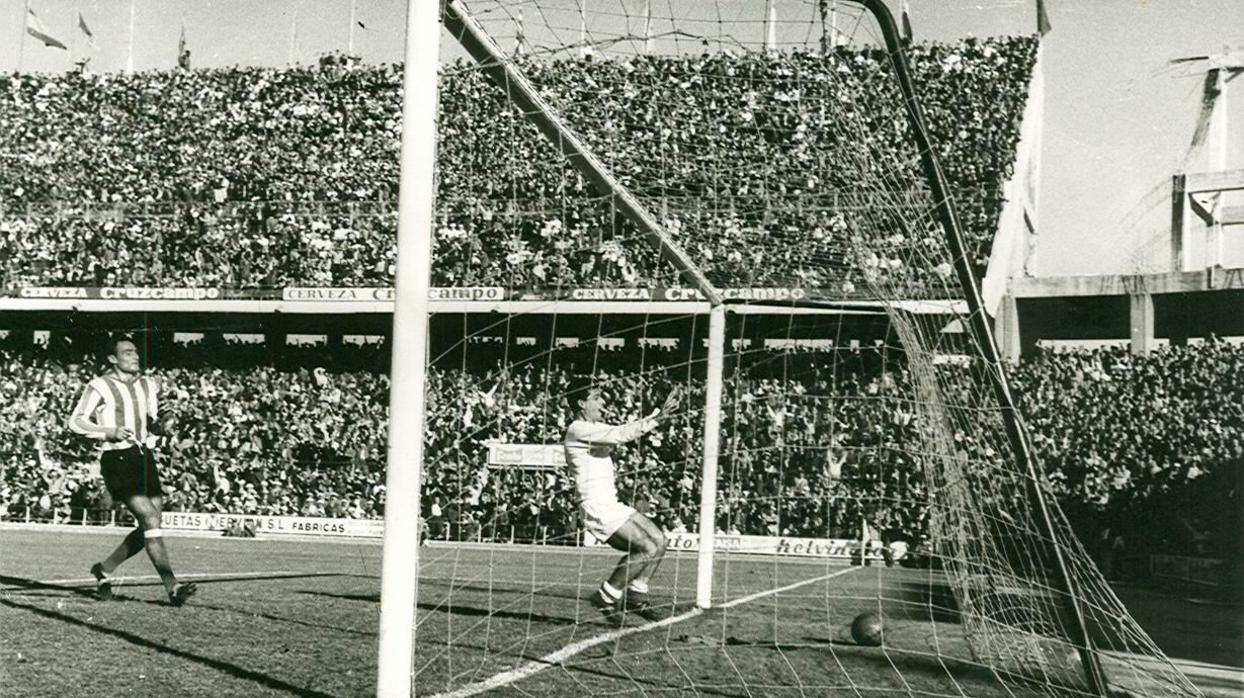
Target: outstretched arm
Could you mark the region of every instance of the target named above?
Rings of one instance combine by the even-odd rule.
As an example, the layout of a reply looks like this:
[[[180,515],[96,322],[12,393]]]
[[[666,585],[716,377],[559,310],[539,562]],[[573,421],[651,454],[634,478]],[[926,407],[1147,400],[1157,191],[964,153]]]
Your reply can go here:
[[[681,393],[676,389],[668,395],[661,408],[654,411],[647,417],[617,426],[579,422],[572,426],[569,435],[570,439],[598,445],[618,445],[632,441],[655,428],[662,419],[673,413],[681,399]]]
[[[656,413],[652,415],[626,424],[616,426],[596,423],[576,422],[570,428],[567,441],[579,441],[595,445],[617,445],[633,441],[657,426]]]

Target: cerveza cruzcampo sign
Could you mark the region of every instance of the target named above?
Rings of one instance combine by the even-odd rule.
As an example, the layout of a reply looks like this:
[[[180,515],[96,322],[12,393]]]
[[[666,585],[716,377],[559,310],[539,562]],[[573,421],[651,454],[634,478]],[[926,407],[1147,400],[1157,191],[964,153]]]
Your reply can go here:
[[[276,288],[178,287],[29,286],[0,289],[0,297],[49,300],[164,301],[271,300],[317,303],[368,302],[393,303],[396,293],[393,287],[298,287]],[[429,300],[435,302],[561,301],[584,302],[617,301],[652,302],[700,302],[706,299],[698,289],[683,287],[571,288],[544,289],[536,288],[506,288],[498,286],[455,286],[429,288]],[[777,302],[840,298],[841,292],[828,289],[792,287],[739,287],[719,289],[727,301],[764,301]]]
[[[200,287],[181,288],[173,287],[82,287],[22,287],[9,294],[20,298],[45,299],[89,299],[112,300],[184,300],[191,301],[214,300],[238,296],[231,296],[229,290],[213,287],[206,288]]]

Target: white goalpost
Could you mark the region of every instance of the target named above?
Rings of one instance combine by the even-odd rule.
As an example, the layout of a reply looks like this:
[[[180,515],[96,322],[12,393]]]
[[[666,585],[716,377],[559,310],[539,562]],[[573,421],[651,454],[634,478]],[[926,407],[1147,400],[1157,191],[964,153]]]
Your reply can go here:
[[[423,430],[416,425],[424,424],[429,289],[432,250],[438,66],[440,29],[440,3],[411,0],[407,5],[403,90],[396,293],[392,335],[393,339],[381,583],[377,683],[377,695],[394,698],[411,696],[418,571],[421,474],[423,455]]]
[[[715,544],[717,491],[724,361],[726,310],[725,305],[717,304],[710,311],[708,339],[707,373],[704,424],[701,496],[699,510],[699,546],[697,562],[696,591],[696,606],[704,610],[712,606],[713,568]]]

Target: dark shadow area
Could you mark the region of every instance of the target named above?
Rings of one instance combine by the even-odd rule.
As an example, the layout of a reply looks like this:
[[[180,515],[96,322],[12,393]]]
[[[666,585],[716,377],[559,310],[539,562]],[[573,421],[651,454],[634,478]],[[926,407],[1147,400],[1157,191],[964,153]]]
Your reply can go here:
[[[472,591],[484,593],[510,593],[524,595],[530,595],[534,594],[542,597],[572,599],[577,600],[581,598],[577,593],[556,593],[546,590],[533,590],[530,586],[516,587],[496,584],[489,586],[474,584],[455,583],[439,580],[420,580],[420,586],[433,586],[446,589],[451,592],[466,591]]]
[[[202,602],[199,596],[191,602],[194,607],[234,614],[250,618],[260,618],[280,623],[300,626],[317,630],[325,630],[362,637],[369,637],[373,638],[377,636],[377,631],[365,631],[322,623],[315,623],[268,613],[258,612],[248,609],[215,605]]]
[[[0,575],[0,583],[19,588],[5,591],[14,595],[20,594],[22,598],[55,598],[61,594],[32,594],[27,591],[46,591],[67,592],[96,602],[94,587],[50,584],[19,577]],[[333,631],[365,637],[374,637],[376,633],[325,624],[314,623],[252,610],[204,603],[201,595],[192,602],[195,607],[240,615],[250,618],[258,618],[316,629]],[[135,598],[120,593],[126,587],[137,587],[160,586],[159,580],[139,583],[115,585],[113,599],[104,603],[130,602],[159,606],[168,605],[162,601]],[[195,582],[199,584],[238,581],[309,578],[339,576],[331,573],[275,575],[268,577],[217,578]],[[194,578],[190,574],[187,579]]]
[[[79,586],[60,584],[51,584],[27,578],[5,575],[0,575],[0,583],[17,589],[3,589],[6,594],[27,591],[52,591],[65,592],[88,599],[95,599],[94,585],[86,586]]]
[[[63,591],[93,598],[95,585],[92,581],[81,584],[52,584],[28,578],[0,574],[0,584],[18,588],[0,590],[9,593],[31,590],[52,590]],[[193,574],[182,576],[180,581],[193,582],[199,585],[236,582],[262,581],[351,576],[334,573],[285,573],[261,576],[248,575],[233,577],[221,576],[208,579],[199,579]],[[124,577],[113,578],[113,592],[129,587],[157,587],[163,584],[157,579],[142,581],[127,581]]]
[[[970,688],[991,689],[1001,695],[1015,697],[1031,695],[1058,695],[1064,692],[1068,695],[1083,696],[1083,689],[1066,688],[1038,682],[1029,677],[1002,671],[1006,684],[998,673],[985,667],[951,656],[933,657],[890,646],[872,647],[841,639],[806,636],[802,638],[809,644],[781,644],[769,642],[727,642],[726,647],[769,649],[784,651],[811,650],[823,647],[856,661],[875,665],[874,669],[898,671],[910,679],[914,673],[932,679],[947,677]],[[969,690],[967,695],[979,695]]]
[[[255,682],[267,688],[288,692],[295,695],[313,698],[336,698],[330,694],[297,686],[271,676],[250,670],[225,661],[195,654],[159,643],[126,631],[107,627],[57,612],[17,602],[11,599],[0,598],[0,604],[14,609],[27,611],[46,618],[119,639],[131,644],[211,668],[236,678]]]
[[[1165,654],[1170,657],[1197,661],[1244,669],[1244,615],[1238,605],[1201,603],[1158,590],[1115,584],[1113,590],[1133,617]]]
[[[353,601],[361,601],[371,603],[379,603],[379,593],[359,594],[342,594],[327,592],[301,590],[295,593],[305,595],[320,596]]]
[[[916,620],[959,624],[960,617],[956,599],[949,585],[937,583],[919,584],[902,581],[883,590],[887,597],[883,602],[884,610],[887,617],[905,620]]]
[[[580,624],[580,620],[531,612],[520,612],[501,610],[490,610],[468,606],[427,603],[417,603],[417,609],[433,612],[441,612],[470,617],[491,617],[501,619],[540,622],[557,625],[573,625]],[[338,594],[327,592],[299,591],[300,594],[374,603],[379,603],[379,594]]]

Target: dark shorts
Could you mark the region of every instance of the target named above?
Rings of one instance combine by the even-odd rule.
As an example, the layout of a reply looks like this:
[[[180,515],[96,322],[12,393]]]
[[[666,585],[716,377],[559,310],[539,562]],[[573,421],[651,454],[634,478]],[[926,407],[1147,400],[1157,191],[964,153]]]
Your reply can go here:
[[[154,460],[152,450],[133,446],[127,449],[104,451],[101,457],[101,473],[106,486],[114,501],[123,502],[136,495],[144,495],[151,497],[162,495],[161,482]]]

